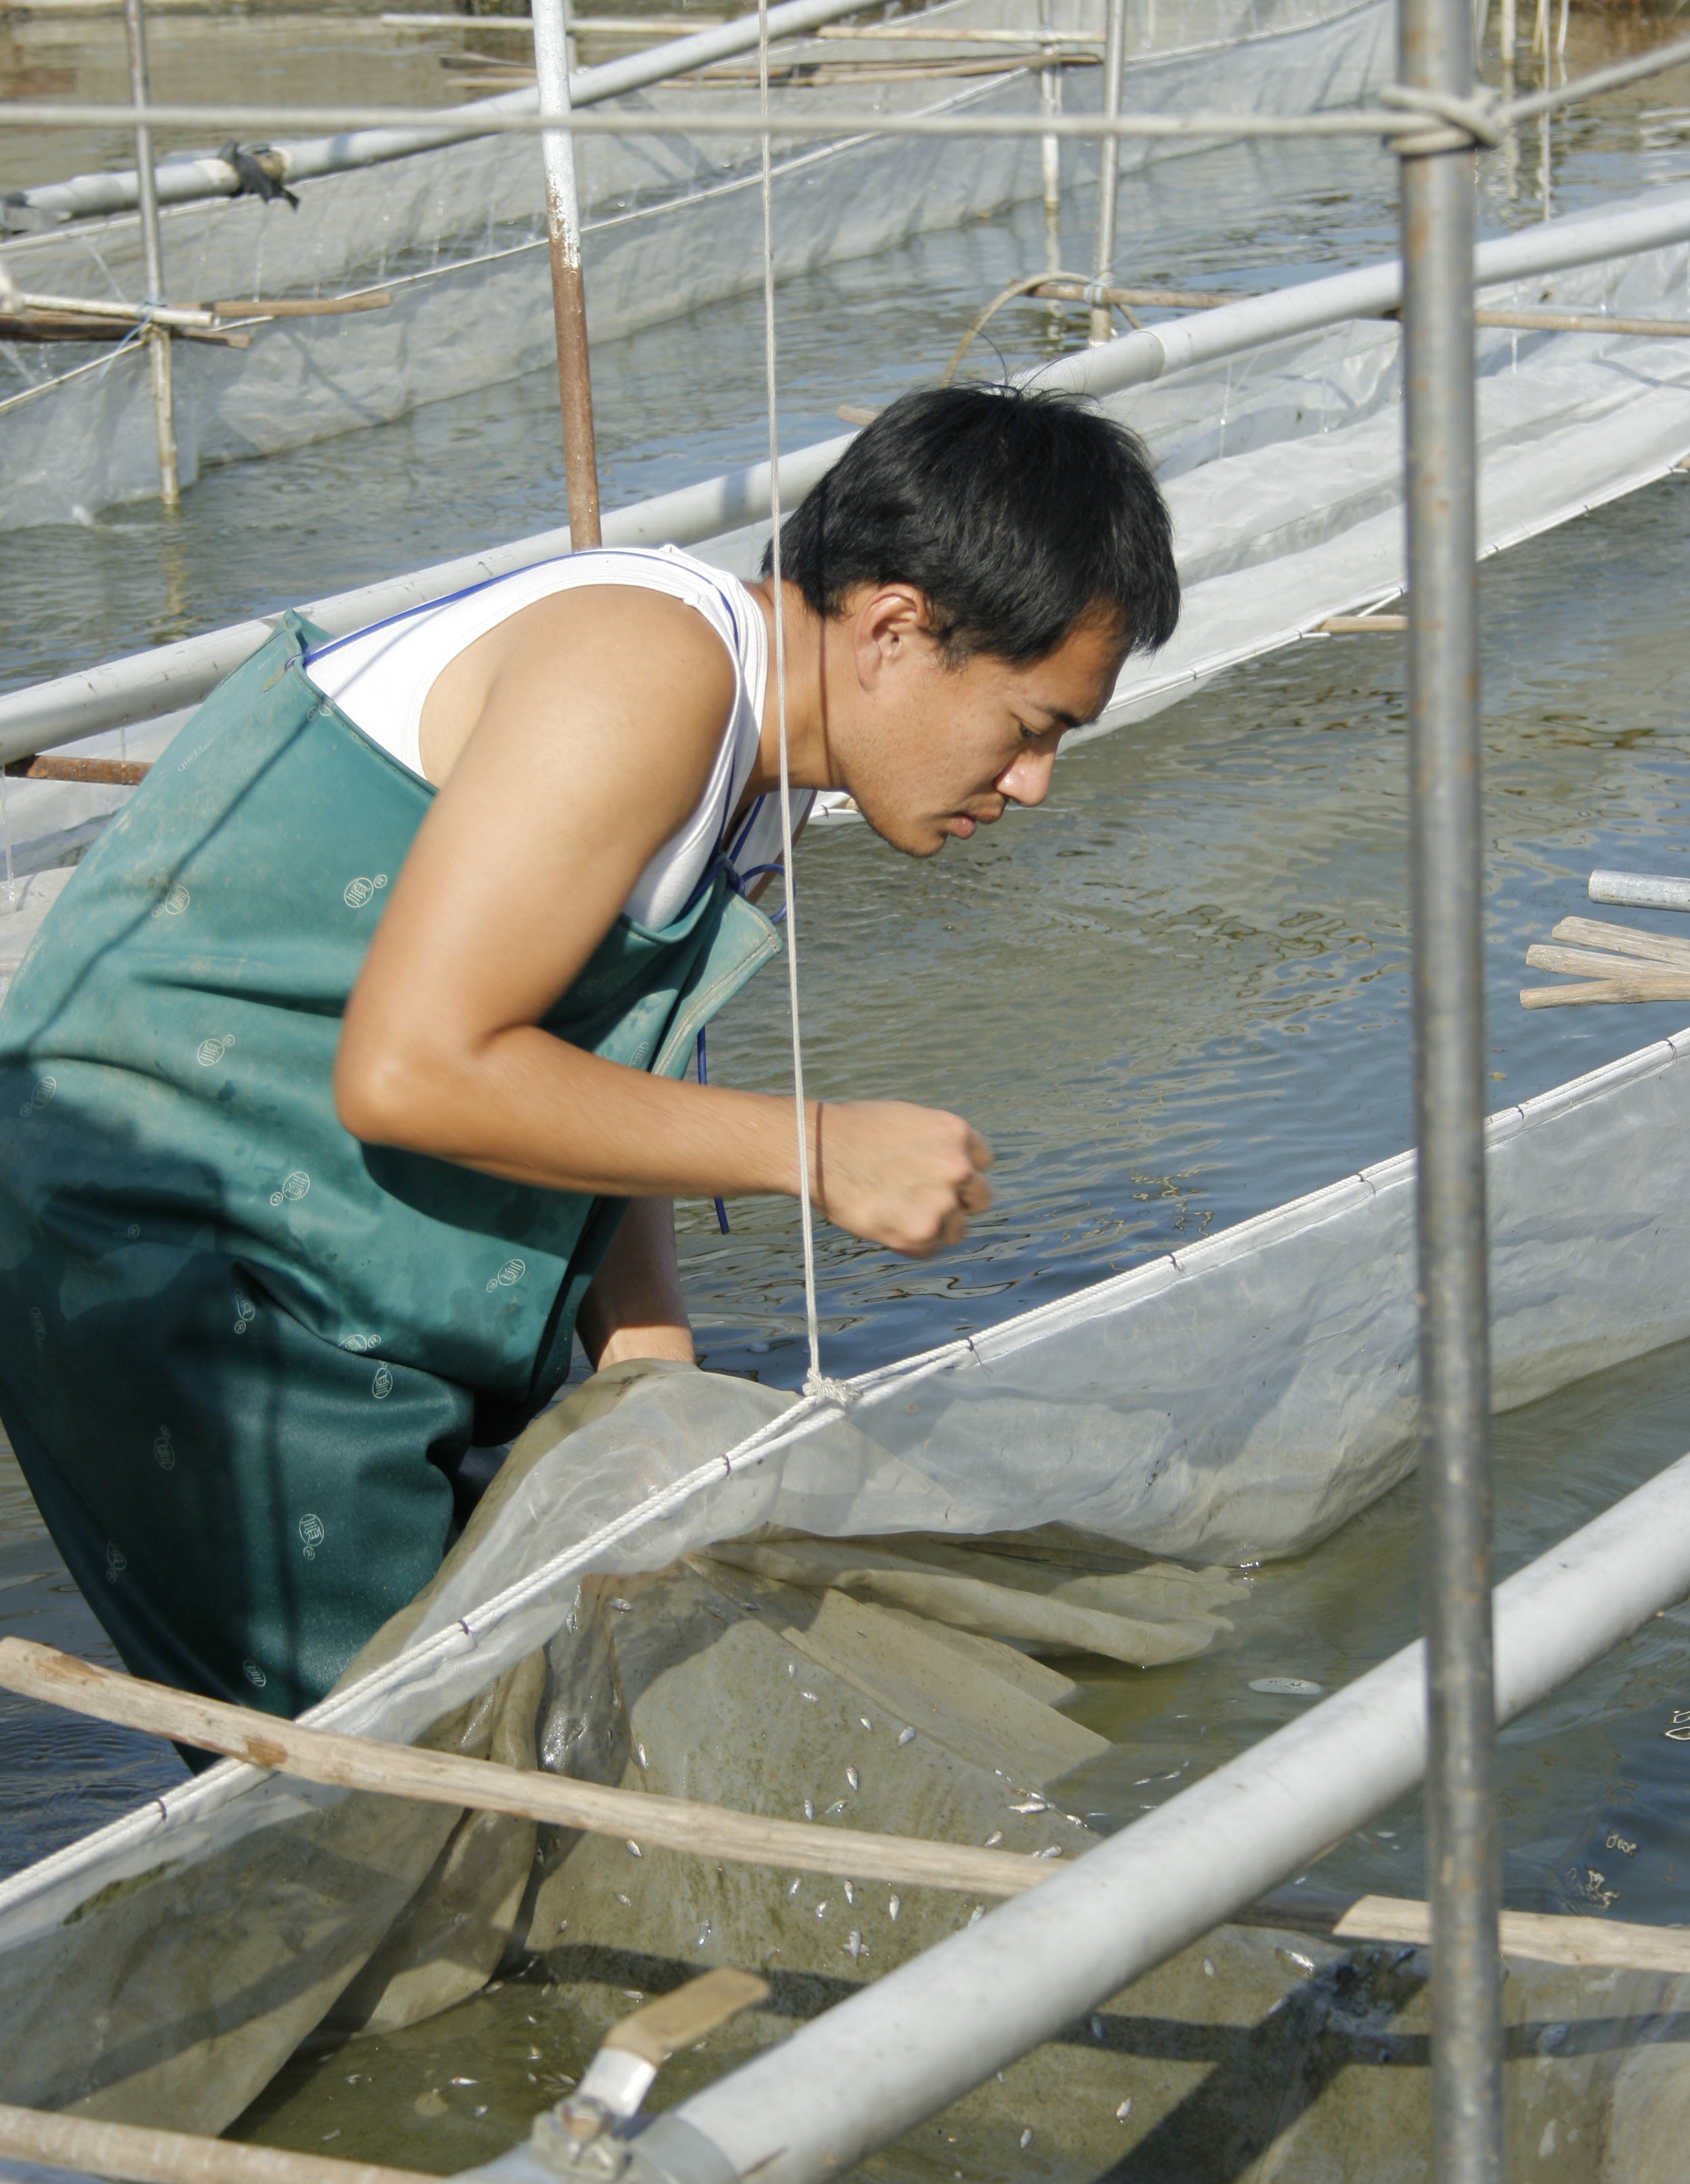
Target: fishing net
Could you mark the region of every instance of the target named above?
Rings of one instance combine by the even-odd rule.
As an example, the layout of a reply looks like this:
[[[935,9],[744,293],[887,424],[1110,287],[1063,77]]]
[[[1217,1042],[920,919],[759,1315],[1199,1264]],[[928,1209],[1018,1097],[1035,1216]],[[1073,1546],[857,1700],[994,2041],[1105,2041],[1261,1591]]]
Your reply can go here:
[[[1226,1628],[1241,1563],[1298,1552],[1403,1478],[1411,1460],[1415,1373],[1412,1158],[1405,1156],[970,1340],[859,1378],[844,1409],[677,1366],[626,1367],[597,1376],[529,1429],[434,1582],[383,1631],[313,1719],[364,1736],[414,1741],[792,1816],[796,1784],[831,1780],[864,1752],[855,1823],[962,1837],[1015,1790],[1022,1848],[1083,1849],[1091,1823],[1063,1806],[1061,1784],[1102,1742],[1056,1711],[1066,1680],[1021,1649],[1081,1646],[1128,1661],[1178,1658]],[[776,1876],[685,1880],[678,1857],[626,1914],[616,1844],[317,1788],[229,1763],[0,1886],[0,2025],[14,2099],[152,2121],[221,2128],[319,2022],[392,2028],[473,1992],[509,1953],[637,1940],[637,1922],[698,1919],[724,1949],[784,1935]],[[1512,1406],[1690,1333],[1682,1271],[1690,1232],[1661,1186],[1661,1150],[1679,1134],[1689,1039],[1663,1044],[1492,1120],[1489,1160],[1496,1402]],[[967,1908],[926,1891],[906,1919],[876,1933],[876,1969],[952,1928]],[[886,1767],[890,1724],[923,1725],[907,1774]]]

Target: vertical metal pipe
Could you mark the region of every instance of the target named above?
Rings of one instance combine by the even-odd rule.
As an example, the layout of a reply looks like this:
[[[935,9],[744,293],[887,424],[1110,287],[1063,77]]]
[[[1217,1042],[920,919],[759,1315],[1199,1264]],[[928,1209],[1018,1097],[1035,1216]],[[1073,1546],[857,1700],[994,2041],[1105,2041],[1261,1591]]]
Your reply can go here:
[[[180,505],[180,475],[174,415],[170,337],[155,326],[145,336],[150,358],[161,502],[166,510],[175,510]],[[138,203],[143,243],[146,287],[142,303],[157,305],[165,302],[160,225],[151,128],[143,122],[135,131]],[[124,0],[132,103],[143,109],[150,102],[143,0]]]
[[[1096,237],[1093,272],[1095,281],[1101,283],[1109,278],[1114,257],[1120,139],[1111,135],[1100,140]],[[1103,114],[1111,120],[1120,113],[1126,25],[1126,0],[1106,0],[1106,31]],[[1093,305],[1088,341],[1095,346],[1111,338],[1111,314],[1106,305]]]
[[[1060,214],[1060,141],[1053,134],[1042,139],[1042,191],[1048,234],[1052,223]],[[1041,71],[1041,113],[1048,119],[1061,112],[1060,70],[1048,53],[1045,65]],[[1042,30],[1052,28],[1052,0],[1040,0],[1038,21]]]
[[[574,139],[569,132],[552,131],[542,135],[571,550],[598,546],[602,538],[593,426]],[[542,113],[563,114],[570,110],[567,0],[531,0],[538,97]]]
[[[1434,2174],[1439,2184],[1502,2184],[1498,1846],[1495,1774],[1484,1122],[1481,763],[1476,616],[1476,516],[1473,281],[1476,176],[1471,150],[1404,156],[1402,169],[1409,610],[1408,661],[1420,1333],[1420,1461],[1423,1500],[1422,1600],[1428,1646],[1427,1894],[1431,1908]],[[1472,92],[1472,18],[1467,0],[1402,0],[1402,81],[1409,86],[1466,97]]]

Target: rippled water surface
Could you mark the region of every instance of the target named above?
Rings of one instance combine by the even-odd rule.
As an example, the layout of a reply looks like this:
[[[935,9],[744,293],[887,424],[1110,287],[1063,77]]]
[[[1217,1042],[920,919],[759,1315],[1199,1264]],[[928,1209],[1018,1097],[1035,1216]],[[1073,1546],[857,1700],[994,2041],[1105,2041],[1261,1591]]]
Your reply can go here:
[[[813,836],[799,856],[806,1068],[824,1097],[902,1095],[963,1111],[997,1147],[997,1205],[960,1249],[918,1267],[824,1229],[818,1251],[826,1364],[853,1373],[1025,1309],[1398,1150],[1409,1134],[1403,660],[1394,638],[1319,639],[1239,671],[1158,718],[1068,755],[1049,802],[927,865],[899,861],[860,828]],[[1678,1028],[1682,1007],[1521,1011],[1525,947],[1580,905],[1593,865],[1682,871],[1690,848],[1690,675],[1682,637],[1690,476],[1673,478],[1487,566],[1482,576],[1487,816],[1485,919],[1493,1091],[1504,1106]],[[542,377],[276,460],[208,472],[170,527],[145,505],[0,543],[0,684],[10,685],[561,521],[553,386]],[[1094,1803],[1124,1821],[1287,1717],[1298,1702],[1248,1691],[1265,1674],[1337,1685],[1414,1635],[1416,1496],[1406,1485],[1300,1561],[1258,1571],[1234,1633],[1196,1663],[1144,1673],[1076,1662],[1079,1715],[1120,1747],[1089,1779]],[[1662,1618],[1504,1738],[1509,1900],[1680,1919],[1683,1747],[1663,1737],[1672,1706],[1690,1704],[1690,1619]],[[1324,150],[1167,162],[1125,193],[1121,265],[1133,277],[1265,287],[1391,248],[1390,174],[1374,153]],[[1037,215],[977,227],[792,283],[781,296],[782,433],[794,445],[834,430],[838,402],[874,403],[937,370],[973,310],[1043,251]],[[347,2120],[335,2147],[445,2169],[505,2146],[558,2072],[580,2068],[564,2024],[520,2070],[498,2059],[533,2001],[514,1986],[338,2066]],[[757,456],[764,432],[757,315],[738,302],[603,349],[594,361],[608,499],[622,503]],[[1502,1563],[1514,1568],[1690,1446],[1690,1358],[1675,1351],[1626,1367],[1498,1422],[1497,1497]],[[784,1202],[741,1205],[725,1238],[703,1206],[681,1209],[683,1271],[705,1363],[792,1386],[802,1373],[795,1217]],[[130,1739],[0,1700],[0,1871],[16,1869],[180,1774],[175,1758]],[[1556,209],[1690,170],[1671,85],[1564,129],[1555,154]],[[14,1473],[0,1461],[0,1625],[108,1658]],[[783,981],[756,983],[711,1034],[720,1080],[776,1089],[786,1082]],[[1335,1852],[1322,1876],[1409,1894],[1420,1889],[1417,1804]],[[252,2127],[314,2149],[331,2133],[326,2076],[307,2071]],[[1512,205],[1497,160],[1485,182],[1492,223],[1534,216],[1530,141]],[[1003,315],[1007,360],[1030,357],[1039,319]],[[1074,193],[1062,248],[1085,263],[1089,198]],[[498,2088],[451,2090],[453,2070]]]

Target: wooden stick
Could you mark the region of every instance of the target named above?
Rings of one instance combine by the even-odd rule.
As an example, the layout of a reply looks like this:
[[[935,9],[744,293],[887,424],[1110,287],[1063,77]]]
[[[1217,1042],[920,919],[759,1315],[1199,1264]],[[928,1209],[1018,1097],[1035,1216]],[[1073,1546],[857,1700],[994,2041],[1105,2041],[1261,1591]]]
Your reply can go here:
[[[762,1819],[725,1808],[318,1730],[106,1670],[31,1641],[0,1639],[0,1686],[120,1725],[132,1727],[317,1782],[526,1818],[721,1859],[948,1889],[992,1899],[1015,1895],[1051,1876],[1056,1861],[910,1838]],[[1547,1962],[1690,1972],[1690,1932],[1584,1918],[1504,1913],[1503,1952]],[[1298,1890],[1268,1896],[1228,1922],[1328,1933],[1337,1938],[1429,1942],[1429,1910],[1424,1902]],[[350,2164],[321,2164],[346,2184]],[[155,2171],[110,2170],[150,2184]]]
[[[1532,1009],[1565,1006],[1631,1003],[1690,999],[1690,976],[1665,986],[1648,983],[1645,974],[1632,973],[1625,977],[1554,987],[1522,989],[1520,997],[1522,1006]]]
[[[724,1808],[320,1730],[103,1669],[31,1641],[0,1640],[0,1686],[112,1723],[134,1728],[322,1784],[512,1815],[709,1857],[861,1880],[878,1880],[997,1897],[1014,1895],[1048,1877],[1053,1862],[1003,1852],[762,1818]]]
[[[1590,1916],[1503,1912],[1499,1928],[1503,1957],[1569,1965],[1690,1973],[1690,1930],[1614,1922]],[[1236,1917],[1234,1924],[1298,1930],[1342,1939],[1431,1945],[1430,1906],[1420,1901],[1297,1889],[1276,1892]]]
[[[92,759],[70,759],[37,755],[6,762],[3,771],[7,777],[42,779],[126,785],[136,784],[151,771],[151,762]]]
[[[1690,971],[1690,939],[1657,933],[1579,916],[1566,917],[1553,928],[1551,939],[1604,949],[1618,955],[1635,956],[1676,966]]]
[[[1475,325],[1507,328],[1597,333],[1621,333],[1630,335],[1658,335],[1677,337],[1690,337],[1690,320],[1609,316],[1603,314],[1543,310],[1476,309],[1474,313]]]
[[[1199,310],[1219,308],[1238,298],[1208,292],[1194,292],[1104,285],[1048,279],[1020,291],[1024,297],[1035,300],[1098,301],[1110,305],[1158,307],[1187,310]]]
[[[1408,616],[1399,614],[1376,614],[1372,615],[1330,616],[1315,626],[1315,633],[1333,634],[1384,632],[1399,632],[1406,631],[1409,626]]]
[[[438,2179],[414,2172],[175,2132],[0,2104],[0,2154],[121,2181],[123,2184],[438,2184]]]
[[[1676,998],[1682,991],[1690,991],[1690,965],[1682,961],[1638,963],[1626,955],[1587,948],[1535,944],[1527,949],[1527,967],[1592,978],[1615,978],[1659,989],[1664,998]]]
[[[390,292],[373,291],[348,296],[319,298],[236,299],[215,302],[206,308],[220,319],[239,321],[288,317],[309,317],[342,315],[391,307],[393,299]],[[522,19],[522,27],[528,28],[527,19]]]

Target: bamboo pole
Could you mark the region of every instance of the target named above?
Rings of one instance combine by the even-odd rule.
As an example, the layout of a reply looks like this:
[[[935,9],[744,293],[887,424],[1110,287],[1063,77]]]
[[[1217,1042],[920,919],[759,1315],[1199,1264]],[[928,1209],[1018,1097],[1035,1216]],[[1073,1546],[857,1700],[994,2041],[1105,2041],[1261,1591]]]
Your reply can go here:
[[[438,2180],[423,2174],[181,2133],[0,2104],[0,2155],[117,2180],[122,2184],[438,2184]]]
[[[1554,987],[1522,989],[1520,996],[1521,1006],[1528,1010],[1561,1006],[1690,1000],[1690,973],[1652,980],[1647,973],[1635,972],[1608,978]]]
[[[1098,148],[1098,191],[1096,219],[1093,278],[1098,283],[1105,281],[1110,270],[1115,250],[1120,142],[1111,135],[1103,139]],[[1120,112],[1126,31],[1126,0],[1104,0],[1106,33],[1103,113],[1108,119]],[[1088,339],[1093,347],[1108,343],[1112,332],[1109,306],[1094,303]]]
[[[1402,633],[1409,627],[1408,617],[1402,614],[1350,615],[1329,616],[1315,626],[1315,634],[1339,634],[1387,632]]]
[[[0,1686],[120,1726],[133,1728],[326,1785],[504,1814],[717,1858],[850,1878],[937,1886],[994,1901],[1025,1892],[1057,1870],[1057,1860],[911,1838],[764,1819],[720,1808],[323,1731],[107,1670],[31,1641],[0,1639]],[[1544,1962],[1690,1973],[1690,1930],[1637,1925],[1589,1918],[1504,1913],[1502,1929],[1504,1953]],[[1429,1942],[1429,1910],[1420,1901],[1298,1889],[1274,1892],[1241,1915],[1239,1923],[1324,1934],[1343,1940]],[[345,2164],[324,2164],[344,2184],[358,2184]],[[207,2177],[203,2184],[249,2184],[249,2179]]]
[[[686,1801],[314,1730],[239,1707],[181,1692],[98,1668],[31,1641],[0,1639],[0,1686],[69,1709],[331,1786],[412,1797],[421,1802],[500,1813],[708,1857],[855,1879],[939,1887],[995,1898],[1013,1895],[1047,1877],[1053,1861],[1007,1852],[769,1819]]]
[[[541,138],[544,168],[571,551],[597,547],[602,543],[574,136],[567,131],[547,131]],[[541,109],[549,114],[564,114],[570,109],[567,0],[532,0],[535,60]]]
[[[151,762],[119,760],[36,757],[10,761],[3,769],[7,777],[122,785],[136,785],[151,771]]]
[[[167,512],[179,509],[181,495],[178,452],[174,419],[172,365],[170,338],[162,329],[153,329],[146,336],[150,359],[161,502]],[[151,129],[144,121],[135,129],[137,189],[147,284],[145,303],[151,307],[163,304],[164,292],[160,226]],[[149,103],[143,0],[125,0],[131,97],[136,108],[144,109]]]

